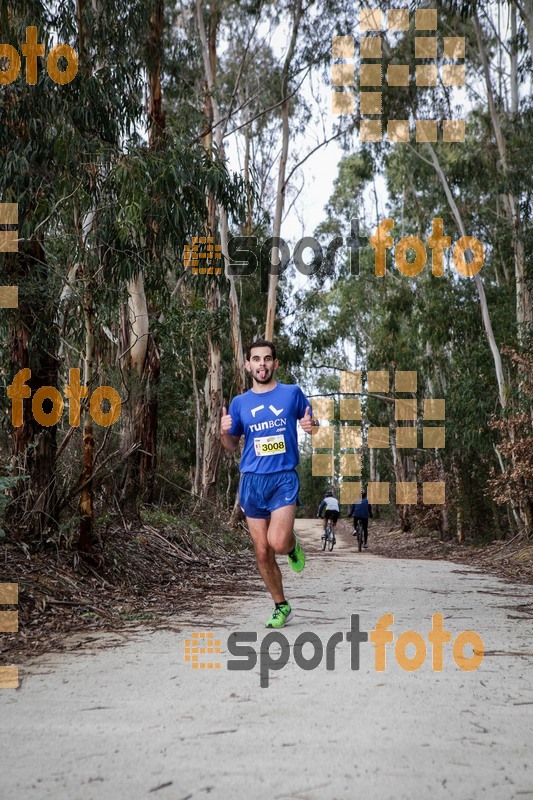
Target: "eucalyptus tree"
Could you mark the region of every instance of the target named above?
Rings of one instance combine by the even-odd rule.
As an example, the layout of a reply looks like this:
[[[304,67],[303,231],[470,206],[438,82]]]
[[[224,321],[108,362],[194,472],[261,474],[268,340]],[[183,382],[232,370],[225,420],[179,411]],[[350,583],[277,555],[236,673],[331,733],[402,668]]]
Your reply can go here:
[[[53,86],[42,74],[35,88],[18,81],[3,90],[0,144],[6,167],[1,174],[3,200],[19,200],[22,243],[18,258],[5,259],[6,282],[20,285],[21,306],[0,320],[4,326],[9,320],[15,365],[32,367],[32,394],[42,385],[57,386],[60,369],[78,353],[85,365],[85,381],[92,390],[98,377],[119,374],[121,348],[118,316],[128,297],[127,287],[142,273],[150,311],[157,319],[171,300],[177,268],[181,278],[181,258],[175,259],[206,214],[205,194],[208,189],[231,209],[241,190],[219,162],[204,159],[201,148],[177,130],[162,131],[155,147],[152,124],[162,129],[160,112],[155,110],[161,96],[156,77],[159,67],[144,44],[149,39],[160,4],[148,0],[133,7],[127,2],[91,3],[64,4],[54,15],[40,3],[17,4],[3,21],[3,41],[20,41],[28,14],[41,23],[46,36],[57,35],[60,41],[71,42],[79,54],[79,74],[70,87]],[[38,531],[57,520],[58,509],[54,494],[56,426],[43,429],[32,419],[30,401],[25,402],[23,428],[15,430],[14,447],[18,470],[30,473],[29,490],[23,495],[27,510],[38,510],[30,524]],[[92,546],[94,434],[85,408],[82,476],[64,492],[58,505],[70,505],[78,492],[82,493],[80,549],[88,553]],[[151,81],[150,138],[145,142],[146,114],[143,99],[146,73]],[[155,440],[155,430],[139,425],[131,446],[140,449],[150,432]],[[76,436],[69,429],[58,449],[64,459]],[[108,432],[119,445],[115,459],[121,451],[117,429]],[[141,399],[136,420],[142,419],[146,403]],[[153,447],[148,456],[151,470],[155,456]]]

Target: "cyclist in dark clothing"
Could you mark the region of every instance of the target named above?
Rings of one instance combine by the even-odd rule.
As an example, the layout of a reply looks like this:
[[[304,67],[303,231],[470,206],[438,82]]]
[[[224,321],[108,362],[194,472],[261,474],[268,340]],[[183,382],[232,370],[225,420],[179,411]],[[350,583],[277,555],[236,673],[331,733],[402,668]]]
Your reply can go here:
[[[362,524],[364,533],[364,548],[367,548],[368,530],[368,519],[373,517],[372,508],[371,504],[367,500],[367,492],[363,490],[361,502],[352,504],[348,517],[353,517],[354,523],[354,536],[356,535],[357,523],[360,520]]]

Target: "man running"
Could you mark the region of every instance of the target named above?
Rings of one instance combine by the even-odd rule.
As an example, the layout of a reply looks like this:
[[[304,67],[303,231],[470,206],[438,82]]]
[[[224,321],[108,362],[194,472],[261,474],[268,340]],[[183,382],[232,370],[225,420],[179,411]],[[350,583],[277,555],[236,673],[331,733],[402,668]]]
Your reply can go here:
[[[245,367],[252,377],[252,389],[232,400],[228,411],[222,408],[221,429],[221,442],[229,453],[237,448],[240,437],[244,435],[244,446],[240,464],[241,478],[239,488],[240,505],[245,515],[253,542],[258,569],[275,603],[275,609],[266,624],[267,628],[280,628],[292,618],[291,606],[285,597],[280,570],[276,562],[275,554],[286,554],[291,568],[298,573],[305,567],[305,555],[294,534],[293,527],[299,488],[299,480],[296,470],[298,463],[297,419],[306,433],[311,433],[313,424],[310,404],[298,386],[278,383],[274,377],[279,365],[274,344],[270,341],[259,339],[247,349]]]

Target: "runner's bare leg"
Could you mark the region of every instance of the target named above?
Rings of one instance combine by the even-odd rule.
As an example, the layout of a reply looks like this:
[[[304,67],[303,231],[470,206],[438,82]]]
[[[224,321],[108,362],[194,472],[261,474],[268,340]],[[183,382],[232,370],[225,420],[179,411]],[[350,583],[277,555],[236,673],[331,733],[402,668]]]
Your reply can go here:
[[[292,551],[295,545],[295,538],[293,532],[296,508],[296,504],[292,504],[274,510],[271,514],[270,524],[268,528],[268,542],[274,551],[278,554],[287,554]]]
[[[268,543],[268,527],[271,520],[265,519],[252,518],[246,517],[247,523],[253,541],[257,566],[263,580],[275,603],[284,601],[284,597],[281,573],[275,559],[275,553]]]
[[[285,599],[284,595],[281,572],[275,560],[275,553],[288,554],[294,547],[293,525],[295,514],[295,505],[283,507],[272,512],[271,520],[246,517],[248,526],[254,545],[257,566],[265,584],[275,603],[281,602]]]

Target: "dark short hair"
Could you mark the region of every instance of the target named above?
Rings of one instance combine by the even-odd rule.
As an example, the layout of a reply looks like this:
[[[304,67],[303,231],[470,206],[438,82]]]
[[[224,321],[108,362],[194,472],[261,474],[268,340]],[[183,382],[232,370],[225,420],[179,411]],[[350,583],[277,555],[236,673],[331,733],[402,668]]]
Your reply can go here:
[[[362,493],[362,499],[365,499],[367,497],[367,493],[368,492],[364,491]]]
[[[272,357],[276,361],[276,350],[275,345],[271,341],[263,339],[257,339],[247,348],[246,353],[246,360],[249,361],[251,356],[251,349],[259,347],[269,347],[271,351]]]

